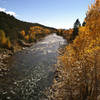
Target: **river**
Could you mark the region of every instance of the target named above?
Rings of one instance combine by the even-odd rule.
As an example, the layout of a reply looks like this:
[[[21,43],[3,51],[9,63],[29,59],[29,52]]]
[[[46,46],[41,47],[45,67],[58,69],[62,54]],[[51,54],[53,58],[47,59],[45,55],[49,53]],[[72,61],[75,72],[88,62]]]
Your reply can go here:
[[[64,40],[61,36],[57,36],[54,32],[54,34],[49,35],[44,38],[36,43],[32,46],[14,54],[13,56],[8,59],[8,61],[7,65],[9,69],[9,71],[6,76],[2,78],[4,79],[0,79],[0,100],[47,100],[43,92],[46,88],[52,85],[52,82],[54,77],[55,67],[54,67],[57,62],[57,56],[59,56],[58,50],[63,47],[67,44],[66,40]]]

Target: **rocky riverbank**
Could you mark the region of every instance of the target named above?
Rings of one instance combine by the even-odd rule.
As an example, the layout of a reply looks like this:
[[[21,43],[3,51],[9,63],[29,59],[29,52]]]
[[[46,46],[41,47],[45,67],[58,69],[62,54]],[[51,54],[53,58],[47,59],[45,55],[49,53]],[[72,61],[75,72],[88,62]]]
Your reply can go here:
[[[7,60],[8,58],[13,55],[13,52],[10,50],[5,49],[1,49],[0,54],[0,77],[3,77],[5,74],[6,76],[6,74],[8,70],[7,66],[6,68]]]
[[[10,57],[13,55],[14,55],[14,53],[18,52],[25,49],[25,48],[29,48],[30,47],[35,43],[43,39],[43,37],[40,38],[36,40],[38,41],[35,41],[31,43],[27,43],[23,41],[17,41],[19,42],[15,44],[17,45],[13,46],[12,50],[1,48],[0,49],[0,77],[2,77],[7,74],[7,73],[9,70],[8,66],[7,68],[7,62],[9,61],[7,61],[9,58]]]
[[[51,86],[53,81],[54,75],[56,69],[54,67],[57,61],[58,53],[59,48],[60,48],[67,44],[66,39],[65,41],[62,37],[55,35],[57,34],[52,34],[48,36],[42,39],[42,40],[35,43],[29,48],[26,48],[20,52],[15,53],[14,55],[9,58],[6,59],[8,59],[7,65],[9,69],[6,75],[5,76],[0,78],[0,100],[37,100],[46,100],[46,98],[44,92],[46,88]],[[6,61],[7,61],[7,60],[3,60]]]
[[[9,70],[9,68],[7,68],[7,64],[9,57],[10,57],[15,53],[24,49],[25,49],[25,46],[23,47],[16,44],[16,46],[14,46],[12,50],[1,48],[0,49],[0,77],[2,77],[6,75]]]

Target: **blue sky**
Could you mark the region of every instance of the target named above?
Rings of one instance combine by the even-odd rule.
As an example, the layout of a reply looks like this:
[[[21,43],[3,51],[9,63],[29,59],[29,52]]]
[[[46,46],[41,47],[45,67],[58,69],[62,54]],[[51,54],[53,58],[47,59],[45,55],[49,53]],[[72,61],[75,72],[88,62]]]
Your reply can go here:
[[[35,23],[39,23],[49,26],[57,28],[65,28],[67,29],[73,27],[73,24],[78,17],[82,23],[83,19],[84,20],[86,12],[88,8],[88,4],[90,4],[91,0],[0,0],[0,9],[3,9],[5,12],[10,13],[16,16],[16,18],[21,19],[21,20]]]

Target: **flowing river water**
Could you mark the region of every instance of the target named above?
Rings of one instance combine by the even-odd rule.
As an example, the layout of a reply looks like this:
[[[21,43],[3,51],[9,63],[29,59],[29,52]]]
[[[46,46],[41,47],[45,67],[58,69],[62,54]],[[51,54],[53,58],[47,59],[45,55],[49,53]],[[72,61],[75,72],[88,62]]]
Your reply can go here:
[[[54,77],[55,67],[54,67],[57,62],[57,56],[59,56],[58,50],[63,47],[67,44],[66,40],[64,40],[61,36],[57,36],[54,32],[54,34],[49,35],[44,38],[29,48],[26,48],[26,49],[16,53],[11,57],[8,59],[8,63],[7,65],[9,69],[9,71],[5,77],[4,76],[2,80],[0,80],[0,100],[47,100],[43,92],[45,89],[51,85],[52,85],[53,79]]]

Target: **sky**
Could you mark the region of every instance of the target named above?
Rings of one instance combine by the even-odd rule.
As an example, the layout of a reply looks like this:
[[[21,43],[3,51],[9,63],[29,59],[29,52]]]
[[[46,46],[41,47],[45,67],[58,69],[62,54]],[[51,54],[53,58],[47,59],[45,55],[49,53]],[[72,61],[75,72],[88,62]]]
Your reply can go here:
[[[62,28],[66,29],[71,28],[73,27],[73,23],[75,22],[78,17],[81,23],[84,21],[84,20],[86,13],[88,9],[88,4],[92,3],[91,2],[91,0],[0,0],[0,11],[3,11],[9,14],[14,15],[17,19],[21,19],[20,20],[29,22],[38,23],[48,26],[58,28]]]

